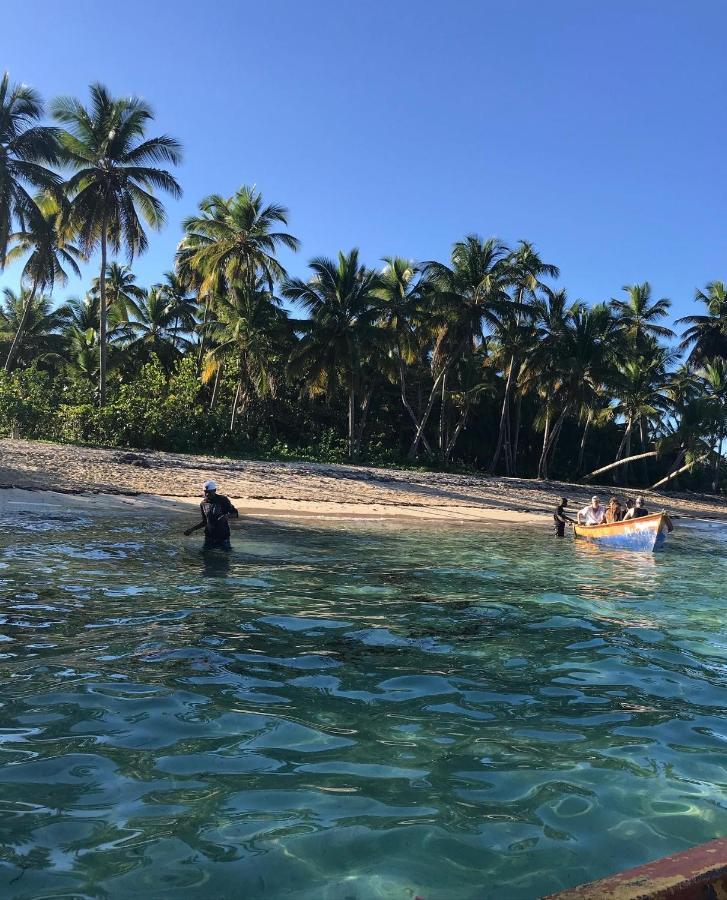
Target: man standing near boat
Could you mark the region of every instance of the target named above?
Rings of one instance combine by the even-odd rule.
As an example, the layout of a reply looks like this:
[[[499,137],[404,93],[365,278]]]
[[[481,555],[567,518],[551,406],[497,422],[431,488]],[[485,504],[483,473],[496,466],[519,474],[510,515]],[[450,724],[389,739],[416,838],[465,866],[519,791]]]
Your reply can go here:
[[[606,511],[604,507],[600,503],[598,496],[593,496],[589,505],[580,510],[577,514],[577,524],[582,524],[587,526],[598,525],[602,524],[604,520]]]
[[[208,480],[203,484],[204,498],[200,505],[202,521],[184,532],[187,537],[200,528],[205,528],[205,538],[203,550],[221,549],[227,551],[231,551],[230,536],[230,529],[228,519],[231,516],[235,518],[239,516],[238,512],[231,502],[228,497],[217,493],[217,486],[214,481]]]
[[[565,513],[565,509],[568,505],[568,499],[564,497],[560,499],[560,503],[556,508],[553,514],[554,521],[555,535],[558,537],[564,537],[566,523],[574,524],[574,520]]]

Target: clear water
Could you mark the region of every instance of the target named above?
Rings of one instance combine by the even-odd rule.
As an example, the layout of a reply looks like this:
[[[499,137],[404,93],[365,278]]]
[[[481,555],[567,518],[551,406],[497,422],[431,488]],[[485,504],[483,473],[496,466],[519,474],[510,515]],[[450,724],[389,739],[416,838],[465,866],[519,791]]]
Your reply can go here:
[[[384,526],[320,529],[255,527],[237,537],[235,555],[205,559],[163,522],[141,527],[133,521],[71,526],[63,517],[36,523],[15,517],[0,532],[0,892],[1,898],[295,898],[299,900],[448,900],[533,898],[727,833],[725,574],[725,535],[720,529],[677,530],[665,552],[654,556],[593,550],[530,528],[410,530]]]

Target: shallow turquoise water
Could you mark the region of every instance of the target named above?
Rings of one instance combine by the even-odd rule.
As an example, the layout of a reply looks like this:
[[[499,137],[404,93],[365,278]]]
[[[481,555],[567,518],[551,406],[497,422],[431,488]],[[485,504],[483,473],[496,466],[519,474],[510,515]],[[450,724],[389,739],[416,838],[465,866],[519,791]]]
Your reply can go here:
[[[205,559],[161,522],[145,528],[133,521],[71,527],[63,517],[39,522],[11,520],[0,531],[0,896],[4,898],[295,898],[299,900],[466,900],[531,898],[727,834],[727,691],[727,641],[724,628],[725,534],[717,528],[679,529],[659,556],[598,551],[528,528],[412,530],[383,526],[321,529],[252,527],[237,535],[235,555]]]

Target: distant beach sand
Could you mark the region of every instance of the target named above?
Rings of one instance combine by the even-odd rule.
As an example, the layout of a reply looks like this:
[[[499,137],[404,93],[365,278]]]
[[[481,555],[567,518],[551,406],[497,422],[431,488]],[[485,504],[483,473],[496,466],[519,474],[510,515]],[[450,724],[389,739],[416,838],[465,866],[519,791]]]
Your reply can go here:
[[[594,492],[605,498],[611,493],[625,494],[622,488],[520,479],[300,462],[242,461],[208,456],[139,451],[150,467],[144,468],[120,461],[125,451],[0,438],[0,514],[23,510],[40,513],[80,510],[99,515],[142,512],[195,514],[204,480],[214,478],[239,509],[241,515],[261,519],[333,521],[337,520],[380,519],[475,523],[479,522],[546,523],[559,496],[569,496],[573,511],[586,504]],[[727,520],[727,501],[705,495],[641,492],[652,509],[666,508],[672,514]]]

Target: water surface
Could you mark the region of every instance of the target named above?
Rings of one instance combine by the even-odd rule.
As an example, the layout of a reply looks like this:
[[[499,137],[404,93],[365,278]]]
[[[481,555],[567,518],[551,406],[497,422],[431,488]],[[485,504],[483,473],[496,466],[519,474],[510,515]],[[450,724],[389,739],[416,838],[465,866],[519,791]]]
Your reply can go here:
[[[0,892],[2,898],[294,898],[300,900],[470,900],[531,898],[727,834],[725,576],[724,533],[718,528],[678,529],[663,554],[596,551],[529,527],[403,529],[380,525],[320,529],[253,526],[236,536],[234,555],[204,557],[164,522],[40,520],[6,519],[0,534]]]

